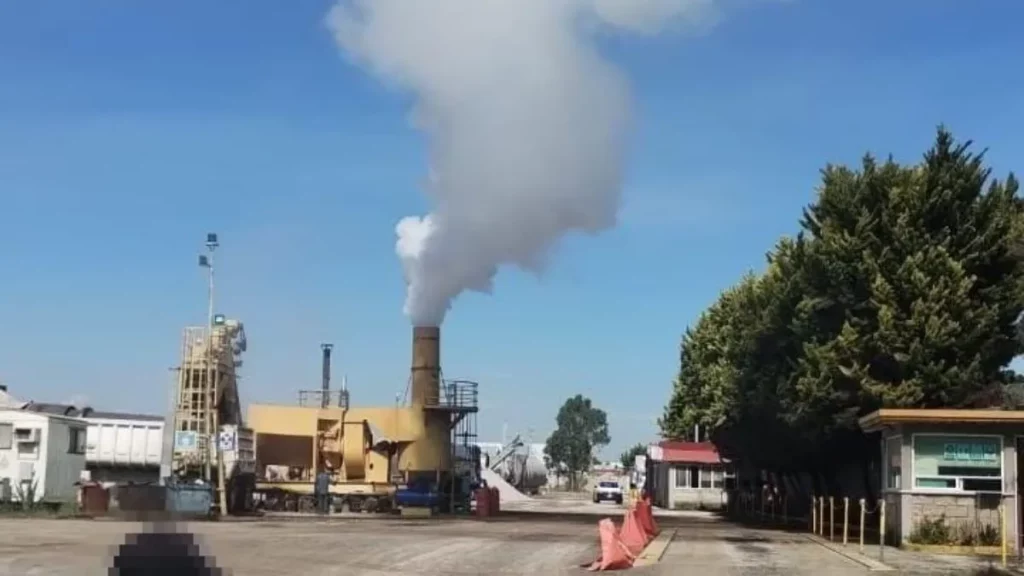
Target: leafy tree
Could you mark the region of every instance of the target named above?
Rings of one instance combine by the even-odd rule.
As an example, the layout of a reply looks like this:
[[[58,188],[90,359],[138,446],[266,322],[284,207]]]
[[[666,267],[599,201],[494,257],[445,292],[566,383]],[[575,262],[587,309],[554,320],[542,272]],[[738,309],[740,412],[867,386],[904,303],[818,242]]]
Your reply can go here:
[[[1024,308],[1024,214],[1015,177],[992,181],[982,159],[940,127],[935,143],[919,165],[906,166],[866,156],[858,170],[835,165],[824,168],[818,199],[804,210],[799,236],[782,239],[768,255],[768,268],[759,275],[749,274],[722,295],[683,335],[678,378],[659,425],[665,437],[685,437],[696,423],[709,428],[722,453],[753,468],[779,473],[810,472],[827,483],[839,462],[858,456],[866,466],[877,454],[877,443],[859,432],[857,418],[880,407],[964,407],[1020,404],[1024,399],[1019,377],[1006,367],[1024,349],[1018,320]]]
[[[641,443],[637,443],[620,455],[620,460],[624,469],[630,470],[634,468],[637,456],[645,455],[647,452],[647,447]]]
[[[593,406],[590,399],[579,394],[566,400],[560,409],[556,419],[557,427],[545,444],[544,452],[551,466],[565,474],[569,478],[570,489],[577,490],[580,473],[587,471],[594,461],[594,451],[601,447],[608,444],[610,440],[606,412]]]

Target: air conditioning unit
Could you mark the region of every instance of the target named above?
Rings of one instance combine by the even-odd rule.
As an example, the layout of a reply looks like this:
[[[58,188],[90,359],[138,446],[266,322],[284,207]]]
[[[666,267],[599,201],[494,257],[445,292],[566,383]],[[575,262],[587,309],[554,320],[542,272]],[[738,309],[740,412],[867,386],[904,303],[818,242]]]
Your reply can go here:
[[[32,444],[40,442],[41,432],[39,428],[16,428],[14,431],[14,437],[17,444]]]

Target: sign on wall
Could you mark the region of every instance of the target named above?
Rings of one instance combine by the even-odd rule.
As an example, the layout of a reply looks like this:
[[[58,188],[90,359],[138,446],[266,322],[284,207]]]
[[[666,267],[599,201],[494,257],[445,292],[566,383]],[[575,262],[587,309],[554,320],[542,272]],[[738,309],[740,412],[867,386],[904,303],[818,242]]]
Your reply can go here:
[[[235,451],[237,448],[237,436],[234,430],[223,430],[219,432],[218,441],[218,449],[221,451]]]
[[[992,438],[989,442],[974,440],[969,442],[959,441],[945,442],[943,449],[943,460],[952,463],[962,464],[969,463],[988,465],[998,465],[999,457],[999,445],[998,440]]]
[[[1001,486],[1002,468],[1001,443],[999,437],[989,437],[946,435],[918,435],[913,438],[915,487],[969,490],[987,490],[990,486]]]
[[[174,444],[174,448],[176,452],[194,452],[197,448],[197,433],[194,431],[175,431]]]

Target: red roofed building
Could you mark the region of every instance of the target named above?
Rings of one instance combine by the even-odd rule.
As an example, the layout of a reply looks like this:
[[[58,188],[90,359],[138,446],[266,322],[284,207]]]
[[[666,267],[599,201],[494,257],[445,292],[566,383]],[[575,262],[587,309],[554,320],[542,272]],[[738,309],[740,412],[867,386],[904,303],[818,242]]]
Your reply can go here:
[[[646,467],[645,487],[655,505],[665,508],[699,508],[716,509],[724,507],[726,500],[726,483],[732,484],[733,476],[727,461],[721,458],[715,446],[710,442],[692,442],[665,440],[649,446]]]

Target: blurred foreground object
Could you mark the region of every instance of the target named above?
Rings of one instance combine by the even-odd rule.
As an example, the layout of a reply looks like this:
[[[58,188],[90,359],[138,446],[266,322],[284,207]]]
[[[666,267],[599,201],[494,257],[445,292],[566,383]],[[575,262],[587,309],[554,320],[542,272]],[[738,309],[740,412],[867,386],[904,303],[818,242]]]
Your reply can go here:
[[[118,547],[107,574],[113,576],[157,575],[204,576],[222,576],[230,573],[216,566],[215,559],[203,555],[196,537],[189,532],[178,532],[173,524],[148,524],[142,533],[127,534],[125,543]]]

